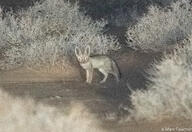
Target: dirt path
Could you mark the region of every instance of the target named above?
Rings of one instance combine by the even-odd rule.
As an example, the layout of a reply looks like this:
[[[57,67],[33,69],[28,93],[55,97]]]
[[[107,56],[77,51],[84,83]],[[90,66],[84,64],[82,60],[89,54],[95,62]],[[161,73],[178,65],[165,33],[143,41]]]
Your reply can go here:
[[[125,52],[115,56],[114,59],[117,63],[121,72],[121,79],[120,83],[116,83],[115,79],[110,75],[107,82],[103,84],[97,83],[102,79],[102,75],[96,71],[94,75],[94,80],[93,84],[86,84],[84,81],[85,76],[83,70],[79,67],[77,67],[77,71],[79,70],[81,74],[81,77],[78,72],[77,77],[71,77],[76,78],[75,80],[71,79],[65,79],[60,76],[55,77],[51,76],[45,76],[21,69],[14,71],[5,72],[1,72],[2,77],[1,75],[0,79],[2,87],[8,92],[16,96],[30,96],[36,100],[45,102],[49,104],[53,104],[57,106],[57,105],[69,103],[71,101],[76,100],[81,101],[86,104],[87,104],[90,109],[95,113],[96,112],[102,113],[105,111],[109,111],[116,112],[121,104],[129,104],[128,96],[130,92],[127,87],[127,83],[134,89],[140,88],[145,88],[146,80],[144,76],[144,71],[151,63],[154,59],[148,54],[140,53],[129,51],[130,52]],[[99,106],[97,109],[94,108],[95,104]],[[153,54],[154,58],[157,55]]]
[[[150,132],[161,131],[161,128],[165,126],[170,123],[170,126],[174,127],[179,126],[189,126],[190,123],[186,121],[186,125],[181,125],[181,121],[175,122],[177,121],[171,122],[167,121],[155,123],[140,123],[132,122],[125,124],[118,124],[119,118],[126,116],[127,112],[120,106],[131,106],[130,102],[129,97],[130,92],[127,87],[127,82],[134,89],[145,89],[146,80],[144,72],[150,65],[160,54],[151,54],[139,53],[131,51],[129,52],[125,52],[121,54],[113,56],[119,66],[122,75],[120,83],[116,83],[115,79],[111,75],[105,84],[98,84],[99,80],[102,78],[100,73],[96,72],[94,76],[94,80],[93,84],[87,84],[83,82],[84,73],[79,66],[77,69],[81,72],[81,77],[78,72],[76,80],[70,79],[65,79],[61,77],[45,76],[37,76],[37,74],[30,72],[23,71],[20,69],[16,71],[1,72],[0,84],[2,88],[10,94],[17,97],[23,97],[28,96],[39,102],[40,102],[57,107],[68,107],[72,101],[77,101],[81,102],[86,105],[88,109],[104,122],[103,127],[108,130],[116,132],[124,132],[131,131],[138,132],[140,131],[145,132]]]

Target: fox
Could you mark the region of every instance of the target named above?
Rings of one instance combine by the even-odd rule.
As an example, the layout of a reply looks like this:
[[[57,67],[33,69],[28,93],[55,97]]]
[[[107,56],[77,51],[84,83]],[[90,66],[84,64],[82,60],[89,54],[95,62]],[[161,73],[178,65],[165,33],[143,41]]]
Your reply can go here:
[[[77,47],[75,47],[75,54],[80,65],[86,72],[86,83],[92,84],[93,74],[93,70],[96,69],[101,72],[104,76],[104,78],[99,82],[102,83],[106,82],[107,79],[109,74],[111,74],[115,77],[117,82],[121,81],[120,80],[120,73],[116,63],[110,58],[107,56],[102,55],[94,56],[90,56],[90,46],[86,46],[84,52]]]

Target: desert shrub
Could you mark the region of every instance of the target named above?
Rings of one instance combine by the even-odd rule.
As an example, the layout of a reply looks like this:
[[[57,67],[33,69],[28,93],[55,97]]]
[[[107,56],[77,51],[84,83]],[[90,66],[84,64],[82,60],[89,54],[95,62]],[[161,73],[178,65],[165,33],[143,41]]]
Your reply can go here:
[[[32,7],[26,10],[21,11],[14,15],[7,13],[4,19],[2,19],[1,23],[3,30],[0,31],[2,35],[1,38],[3,45],[9,45],[4,56],[7,58],[1,62],[1,65],[11,66],[15,67],[17,65],[24,65],[30,67],[45,65],[60,63],[60,60],[65,60],[66,64],[69,56],[73,56],[75,46],[83,47],[86,45],[91,45],[92,53],[99,54],[106,54],[110,50],[117,50],[119,47],[118,43],[114,37],[110,36],[106,36],[102,34],[102,30],[106,23],[107,22],[102,21],[98,22],[94,22],[89,18],[82,14],[84,13],[79,12],[79,6],[76,4],[72,5],[69,3],[62,0],[46,0],[42,3],[37,3]]]
[[[146,14],[139,20],[137,24],[133,26],[128,28],[127,35],[127,45],[136,49],[149,50],[160,50],[168,47],[173,45],[179,41],[181,41],[187,37],[187,35],[191,34],[192,24],[192,18],[191,9],[192,7],[189,0],[181,0],[174,3],[173,3],[168,7],[164,8],[160,8],[156,6],[150,6],[147,14]]]
[[[170,54],[165,56],[160,63],[156,63],[150,73],[152,76],[149,78],[151,82],[148,86],[148,90],[142,91],[139,90],[132,93],[131,98],[134,108],[135,109],[131,112],[134,118],[139,119],[149,119],[147,120],[156,119],[161,119],[166,117],[169,118],[179,118],[192,119],[192,101],[191,103],[192,97],[192,66],[192,37],[189,37],[189,39],[184,41],[186,47],[177,49],[171,56]]]
[[[125,0],[121,2],[114,1],[113,2],[112,6],[113,5],[111,13],[112,13],[110,17],[108,17],[109,21],[112,25],[118,26],[122,26],[126,28],[131,26],[135,24],[143,15],[143,14],[147,13],[148,6],[155,5],[162,8],[169,6],[172,2],[177,1],[175,0],[135,0]],[[119,6],[114,6],[117,5],[118,2]]]
[[[53,131],[62,132],[103,132],[99,126],[97,121],[94,115],[90,114],[87,110],[82,104],[78,103],[72,103],[71,107],[69,109],[68,107],[63,109],[64,110],[59,110],[56,108],[50,106],[46,106],[42,104],[38,103],[35,103],[33,100],[29,99],[22,100],[18,98],[14,98],[9,95],[1,90],[0,91],[0,108],[1,106],[0,115],[0,128],[2,132],[36,132],[55,132]]]

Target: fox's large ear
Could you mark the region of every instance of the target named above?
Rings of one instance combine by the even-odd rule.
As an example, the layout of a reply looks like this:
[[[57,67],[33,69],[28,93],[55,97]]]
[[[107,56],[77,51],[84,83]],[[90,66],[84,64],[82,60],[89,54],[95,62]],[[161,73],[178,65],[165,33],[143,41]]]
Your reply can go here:
[[[75,55],[77,56],[81,56],[82,55],[81,50],[77,47],[75,47]]]
[[[86,46],[85,51],[85,53],[88,57],[90,54],[90,46],[88,46],[90,45]]]

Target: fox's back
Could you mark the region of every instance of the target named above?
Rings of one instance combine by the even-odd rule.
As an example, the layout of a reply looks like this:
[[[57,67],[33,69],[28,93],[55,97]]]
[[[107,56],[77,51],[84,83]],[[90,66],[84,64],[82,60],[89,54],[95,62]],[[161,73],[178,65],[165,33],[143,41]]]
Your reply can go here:
[[[99,68],[97,69],[102,68],[107,67],[105,68],[110,67],[111,67],[112,63],[112,59],[108,58],[110,57],[104,56],[92,56],[94,57],[90,57],[90,63],[92,64],[93,68]]]

